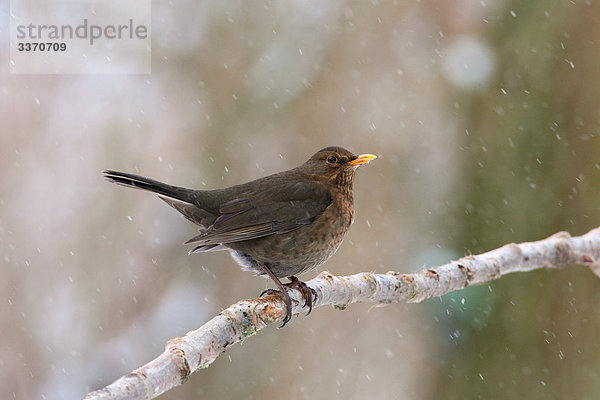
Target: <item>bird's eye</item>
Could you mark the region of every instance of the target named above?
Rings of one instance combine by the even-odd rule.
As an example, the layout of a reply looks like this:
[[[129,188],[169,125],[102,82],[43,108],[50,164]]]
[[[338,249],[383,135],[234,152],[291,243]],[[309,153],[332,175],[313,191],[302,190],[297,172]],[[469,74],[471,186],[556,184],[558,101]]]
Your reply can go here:
[[[337,158],[335,156],[331,155],[327,158],[327,162],[330,164],[335,164],[337,162]]]

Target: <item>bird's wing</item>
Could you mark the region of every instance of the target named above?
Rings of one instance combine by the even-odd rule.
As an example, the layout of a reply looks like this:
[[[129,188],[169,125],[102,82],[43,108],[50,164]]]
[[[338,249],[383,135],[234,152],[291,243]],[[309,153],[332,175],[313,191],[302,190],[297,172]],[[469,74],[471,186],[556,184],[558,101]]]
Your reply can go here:
[[[215,221],[215,217],[212,213],[201,208],[196,205],[185,202],[172,199],[167,197],[159,196],[160,198],[172,207],[184,215],[185,218],[194,223],[203,227],[209,226],[213,222]]]
[[[220,214],[212,224],[204,231],[186,242],[199,244],[192,252],[203,251],[210,246],[235,242],[257,238],[269,235],[289,232],[302,226],[310,224],[316,218],[329,206],[331,199],[328,190],[318,183],[310,181],[300,181],[291,183],[281,183],[265,190],[259,191],[252,189],[225,203],[220,206]]]

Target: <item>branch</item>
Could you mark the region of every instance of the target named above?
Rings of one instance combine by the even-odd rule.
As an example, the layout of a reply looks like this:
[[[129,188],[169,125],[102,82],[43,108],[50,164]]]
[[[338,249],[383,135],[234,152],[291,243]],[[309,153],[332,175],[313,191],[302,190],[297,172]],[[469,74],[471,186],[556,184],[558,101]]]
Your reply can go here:
[[[597,262],[600,258],[600,228],[596,228],[579,237],[572,237],[566,232],[560,232],[544,240],[516,244],[512,243],[495,250],[475,256],[467,256],[453,262],[417,273],[405,274],[394,272],[383,274],[364,273],[339,277],[325,271],[307,283],[318,295],[314,307],[330,304],[339,309],[344,309],[347,305],[358,302],[390,303],[395,302],[415,303],[462,289],[470,285],[487,283],[511,272],[522,272],[545,268],[562,268],[568,265],[577,264],[589,267],[600,278],[600,266]],[[281,320],[284,315],[285,304],[280,294],[270,294],[262,297],[238,302],[223,311],[197,330],[189,332],[185,336],[172,339],[167,342],[165,351],[157,358],[104,388],[88,394],[84,399],[151,399],[185,382],[191,373],[199,369],[208,367],[226,348],[255,334],[270,324]],[[290,289],[293,305],[293,315],[305,311],[304,300],[298,289]]]

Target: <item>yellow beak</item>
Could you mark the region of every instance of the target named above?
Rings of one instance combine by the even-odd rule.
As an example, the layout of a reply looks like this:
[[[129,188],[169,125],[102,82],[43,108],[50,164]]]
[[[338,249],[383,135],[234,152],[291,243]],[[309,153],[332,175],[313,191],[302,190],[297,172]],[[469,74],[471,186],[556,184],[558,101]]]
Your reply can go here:
[[[371,154],[361,154],[355,159],[346,163],[349,165],[356,166],[368,163],[373,160],[377,158],[375,155]]]

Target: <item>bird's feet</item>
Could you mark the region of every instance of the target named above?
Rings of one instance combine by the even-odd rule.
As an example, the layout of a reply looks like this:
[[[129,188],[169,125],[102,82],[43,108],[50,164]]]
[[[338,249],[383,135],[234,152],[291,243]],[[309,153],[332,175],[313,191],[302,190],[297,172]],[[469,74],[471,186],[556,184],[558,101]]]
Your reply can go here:
[[[310,314],[312,310],[313,303],[317,298],[317,294],[315,290],[311,288],[304,282],[300,280],[294,276],[287,277],[291,281],[283,286],[290,287],[297,287],[299,291],[304,295],[305,301],[304,306],[308,306],[309,309],[306,315]]]
[[[282,325],[278,328],[282,328],[291,320],[292,314],[292,301],[287,291],[287,288],[282,284],[281,290],[271,289],[267,289],[262,292],[259,297],[261,297],[266,294],[270,294],[269,295],[281,293],[283,294],[284,300],[286,307],[286,314],[283,320]]]
[[[283,295],[286,306],[286,313],[282,325],[278,328],[282,328],[291,320],[292,314],[292,300],[288,293],[288,288],[295,287],[302,293],[305,299],[304,306],[308,306],[309,308],[307,315],[312,311],[313,302],[316,301],[317,295],[316,291],[294,276],[289,276],[290,282],[281,285],[280,290],[271,289],[267,289],[261,293],[259,297],[261,297],[265,294],[283,293]]]

